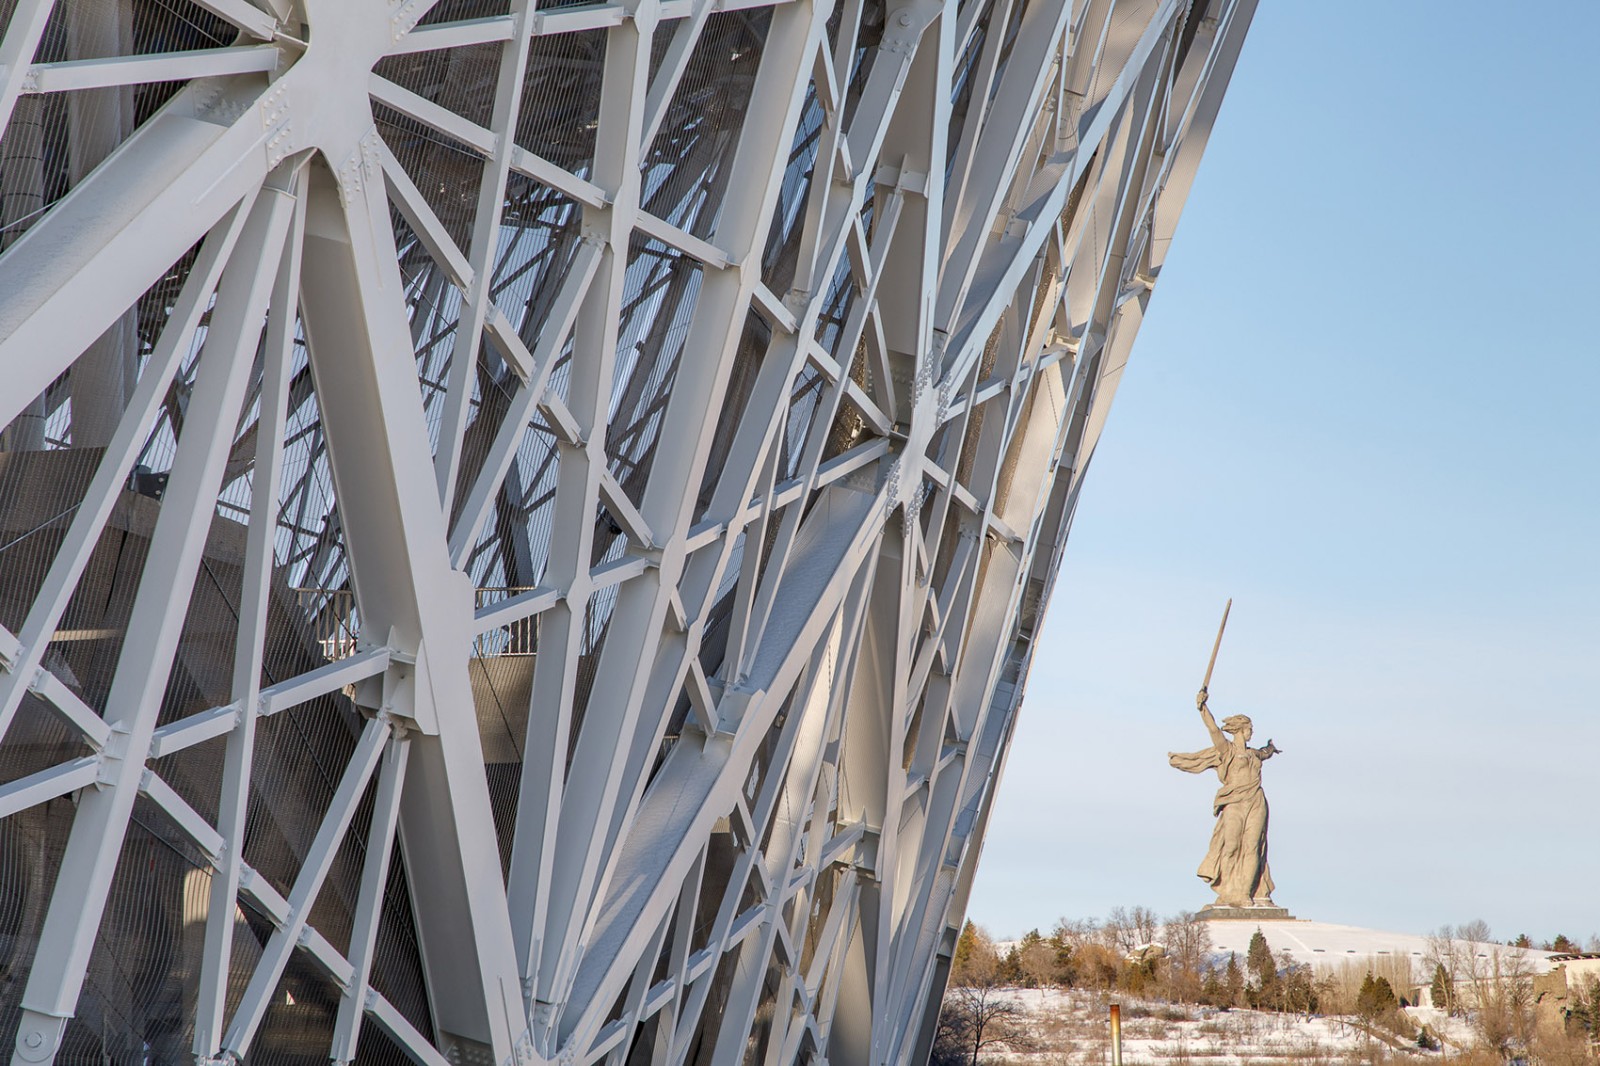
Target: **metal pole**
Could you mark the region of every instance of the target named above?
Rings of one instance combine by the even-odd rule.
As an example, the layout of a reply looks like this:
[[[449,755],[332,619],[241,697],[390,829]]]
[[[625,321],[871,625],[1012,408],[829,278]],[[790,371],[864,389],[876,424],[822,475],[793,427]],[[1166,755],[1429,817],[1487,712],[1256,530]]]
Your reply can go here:
[[[1120,1011],[1120,1005],[1114,1002],[1110,1007],[1111,1059],[1112,1066],[1122,1066],[1122,1041]]]

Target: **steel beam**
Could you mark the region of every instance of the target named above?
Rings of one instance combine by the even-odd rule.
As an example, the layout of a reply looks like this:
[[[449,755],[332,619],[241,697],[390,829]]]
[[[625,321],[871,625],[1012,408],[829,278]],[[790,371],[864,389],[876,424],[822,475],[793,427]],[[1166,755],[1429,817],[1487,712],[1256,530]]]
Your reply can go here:
[[[1050,590],[1087,468],[1253,12],[1253,0],[647,0],[550,8],[402,0],[376,7],[319,0],[198,0],[205,15],[140,48],[108,29],[60,49],[51,0],[19,0],[0,29],[0,363],[9,386],[0,404],[0,848],[0,908],[19,902],[20,1004],[0,1003],[0,1035],[18,1064],[189,1055],[205,1066],[275,1055],[430,1064],[916,1063],[925,1057]],[[113,0],[123,21],[159,20],[155,0]],[[90,94],[115,94],[122,126],[89,115]]]

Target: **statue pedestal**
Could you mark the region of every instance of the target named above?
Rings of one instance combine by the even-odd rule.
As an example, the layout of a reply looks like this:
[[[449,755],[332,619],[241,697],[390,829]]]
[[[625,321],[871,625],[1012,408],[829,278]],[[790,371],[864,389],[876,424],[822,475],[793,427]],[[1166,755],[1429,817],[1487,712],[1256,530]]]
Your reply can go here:
[[[1233,920],[1252,921],[1275,920],[1295,920],[1287,909],[1268,904],[1264,905],[1233,906],[1213,905],[1205,907],[1197,913],[1196,917],[1201,920]]]

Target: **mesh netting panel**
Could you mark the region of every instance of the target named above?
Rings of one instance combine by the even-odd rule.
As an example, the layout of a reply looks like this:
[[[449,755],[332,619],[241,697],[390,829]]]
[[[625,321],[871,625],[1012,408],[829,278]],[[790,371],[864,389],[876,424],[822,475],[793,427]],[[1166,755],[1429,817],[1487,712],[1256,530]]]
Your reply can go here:
[[[509,15],[511,0],[439,0],[420,21],[419,25],[440,24],[455,21]]]
[[[642,204],[646,210],[704,238],[714,231],[770,21],[770,8],[712,14],[706,21],[643,165]]]
[[[582,177],[592,172],[606,47],[606,31],[595,30],[535,36],[531,41],[527,77],[524,84],[515,139],[518,145]],[[671,34],[659,28],[654,40],[658,51]]]
[[[816,368],[808,363],[795,378],[791,391],[787,413],[780,441],[779,479],[788,479],[798,476],[812,426],[820,408],[826,380]]]
[[[743,332],[733,360],[731,375],[724,397],[721,417],[715,420],[716,428],[700,485],[693,521],[697,523],[704,519],[728,459],[730,450],[752,393],[771,339],[771,329],[759,315],[751,311],[747,316]],[[766,418],[766,412],[760,412],[755,417]]]
[[[250,1051],[250,1066],[327,1066],[329,1049],[339,1005],[339,991],[326,973],[319,969],[304,952],[296,951],[290,956]]]
[[[39,395],[0,435],[0,624],[17,631],[30,610],[105,453],[104,448],[122,415],[122,406],[147,368],[147,357],[159,339],[193,263],[195,250],[191,250],[142,295],[137,304]],[[127,511],[133,495],[159,493],[166,464],[170,466],[171,412],[177,410],[185,387],[181,384],[168,395],[165,412],[138,459],[143,471],[127,483],[128,499],[117,511]]]
[[[495,503],[494,512],[482,531],[466,568],[479,588],[495,586],[495,574],[502,574],[505,586],[528,589],[540,583],[549,551],[560,449],[552,432],[535,419],[526,430]]]
[[[88,743],[76,729],[68,724],[41,699],[30,693],[24,693],[0,751],[0,786],[65,763],[73,759],[90,754]]]
[[[241,580],[246,526],[214,515],[206,553],[201,559],[160,714],[159,725],[232,701],[232,675],[238,629]]]
[[[49,210],[182,88],[183,83],[176,81],[107,89],[89,89],[21,95],[0,140],[0,249],[6,248],[47,214]]]
[[[463,304],[462,294],[398,211],[393,210],[392,219],[417,374],[422,397],[431,453],[436,453],[441,429],[448,375],[454,351]]]
[[[455,497],[450,516],[451,526],[459,518],[493,444],[505,420],[518,389],[518,380],[509,367],[486,341],[480,348],[469,401],[468,422],[463,435]]]
[[[582,211],[576,203],[553,189],[520,174],[512,174],[508,182],[490,290],[497,306],[517,329],[525,345],[532,349],[538,341],[579,242]]]
[[[262,685],[272,685],[353,653],[360,624],[351,588],[344,539],[312,376],[301,350],[291,380],[274,545],[274,565],[269,586],[266,623],[262,652]]]
[[[884,28],[886,12],[885,0],[865,0],[851,58],[850,75],[846,85],[843,128],[848,130],[854,118],[866,85],[878,55]]]
[[[136,801],[74,1019],[70,1022],[56,1062],[100,1066],[105,1062],[187,1062],[193,1035],[193,1003],[197,993],[211,875],[201,855],[152,803],[142,798]]]
[[[42,63],[222,47],[235,43],[240,33],[233,25],[189,0],[57,0],[33,60]]]
[[[584,627],[573,692],[571,721],[566,763],[569,768],[580,736],[607,636],[610,631],[609,624],[618,593],[614,586],[599,591],[589,598],[583,621]]]
[[[382,104],[373,102],[373,114],[380,134],[458,247],[464,251],[469,248],[483,174],[484,159],[471,148],[427,125]]]
[[[622,301],[622,318],[606,443],[612,473],[635,503],[642,497],[664,415],[699,292],[703,272],[698,263],[652,238],[633,237]]]
[[[15,632],[22,626],[103,454],[103,449],[12,450],[10,435],[0,435],[0,624]],[[25,415],[16,421],[23,422],[31,416]]]
[[[353,1066],[410,1066],[414,1060],[379,1026],[368,1018],[362,1027]]]
[[[994,0],[984,0],[984,5],[963,51],[957,56],[952,81],[951,106],[948,123],[947,137],[946,182],[950,181],[956,163],[961,154],[960,150],[971,107],[975,79],[989,31],[989,22],[993,14]]]
[[[370,979],[371,986],[388,999],[416,1030],[432,1041],[434,1033],[426,993],[426,987],[410,892],[405,873],[407,860],[397,840],[390,862]]]
[[[854,281],[848,254],[841,254],[829,283],[827,294],[817,318],[816,339],[823,348],[837,359],[839,354],[836,349],[852,307],[859,291]]]
[[[493,42],[464,47],[432,50],[385,57],[374,66],[374,73],[478,125],[487,127],[492,124],[496,84],[502,45]]]
[[[361,875],[366,861],[369,830],[371,826],[377,776],[375,772],[358,803],[348,829],[336,848],[325,880],[313,904],[308,922],[342,954],[348,956]]]
[[[780,185],[778,198],[762,257],[763,279],[771,290],[780,296],[787,293],[794,281],[810,190],[826,114],[817,97],[815,81],[807,86],[806,97]]]
[[[76,808],[71,799],[62,797],[0,820],[0,1046],[12,1047],[21,1013],[20,999],[38,947],[38,940]]]
[[[341,696],[325,696],[259,721],[251,777],[251,793],[244,851],[244,858],[282,894],[287,897],[356,744],[360,723],[352,705]]]

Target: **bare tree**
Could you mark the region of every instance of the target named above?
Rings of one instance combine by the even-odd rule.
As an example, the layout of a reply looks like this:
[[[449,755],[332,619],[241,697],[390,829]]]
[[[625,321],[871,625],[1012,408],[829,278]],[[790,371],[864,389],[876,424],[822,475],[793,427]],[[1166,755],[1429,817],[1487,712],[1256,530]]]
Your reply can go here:
[[[1025,983],[1032,988],[1056,984],[1059,977],[1057,949],[1053,942],[1040,937],[1035,930],[1024,937],[1017,947],[1018,964]]]
[[[1160,927],[1160,918],[1150,909],[1143,906],[1135,906],[1130,909],[1118,906],[1111,910],[1101,931],[1108,946],[1125,955],[1153,942]]]
[[[1126,955],[1139,946],[1137,935],[1132,918],[1127,909],[1119,905],[1112,908],[1101,928],[1101,936],[1107,947],[1122,955]]]
[[[1062,945],[1070,949],[1075,949],[1092,942],[1096,942],[1100,936],[1099,924],[1093,920],[1059,918],[1052,930],[1052,938]]]
[[[972,1066],[977,1066],[985,1048],[1002,1043],[1014,1051],[1028,1050],[1031,1040],[1022,1021],[1026,1013],[1016,1000],[993,986],[964,986],[952,989],[944,1001],[940,1019],[940,1038],[947,1048],[961,1048],[968,1057],[964,1060]]]
[[[1204,979],[1207,959],[1212,947],[1208,925],[1191,911],[1181,911],[1166,921],[1164,932],[1165,943],[1170,961],[1170,974],[1173,993],[1181,1003],[1199,999]]]
[[[1458,981],[1464,976],[1464,954],[1470,954],[1471,950],[1457,941],[1455,929],[1446,924],[1426,937],[1427,946],[1424,961],[1431,977],[1442,972],[1442,980],[1429,980],[1434,1006],[1454,1015],[1459,1009],[1456,990]]]
[[[1532,988],[1532,968],[1523,949],[1496,949],[1489,951],[1490,958],[1482,979],[1477,982],[1475,990],[1476,1008],[1471,1015],[1474,1029],[1482,1043],[1508,1061],[1523,1055],[1533,1039],[1535,1024],[1534,999]]]
[[[1134,906],[1129,913],[1128,917],[1137,939],[1134,948],[1145,946],[1155,942],[1161,923],[1157,914],[1148,907]]]

